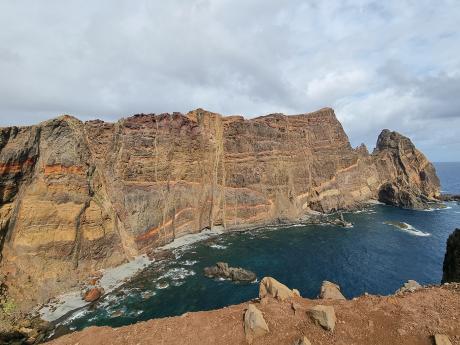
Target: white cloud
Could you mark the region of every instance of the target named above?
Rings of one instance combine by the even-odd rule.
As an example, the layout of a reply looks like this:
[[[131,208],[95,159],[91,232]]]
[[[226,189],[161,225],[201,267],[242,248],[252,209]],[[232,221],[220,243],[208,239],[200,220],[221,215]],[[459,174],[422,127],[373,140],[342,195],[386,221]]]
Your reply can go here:
[[[344,1],[218,0],[129,1],[125,0],[70,0],[65,2],[54,0],[40,2],[23,0],[0,2],[0,125],[29,124],[64,113],[71,113],[83,119],[95,117],[112,120],[138,112],[186,111],[200,107],[226,114],[243,114],[249,117],[270,112],[302,113],[326,106],[335,107],[353,143],[365,142],[372,147],[382,126],[409,134],[433,159],[460,160],[460,145],[452,134],[452,124],[458,124],[460,103],[460,35],[458,29],[460,18],[460,3],[455,0],[429,1],[376,1],[366,0]],[[441,154],[438,147],[447,147]]]

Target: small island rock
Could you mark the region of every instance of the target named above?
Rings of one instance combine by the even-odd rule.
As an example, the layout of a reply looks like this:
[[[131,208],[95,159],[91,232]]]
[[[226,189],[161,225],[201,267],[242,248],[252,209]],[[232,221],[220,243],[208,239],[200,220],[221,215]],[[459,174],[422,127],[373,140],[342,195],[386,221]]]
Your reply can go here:
[[[218,278],[231,279],[232,281],[247,282],[255,281],[257,277],[256,274],[248,270],[246,270],[240,267],[229,267],[227,263],[223,262],[219,262],[214,266],[204,268],[204,276],[211,278]]]

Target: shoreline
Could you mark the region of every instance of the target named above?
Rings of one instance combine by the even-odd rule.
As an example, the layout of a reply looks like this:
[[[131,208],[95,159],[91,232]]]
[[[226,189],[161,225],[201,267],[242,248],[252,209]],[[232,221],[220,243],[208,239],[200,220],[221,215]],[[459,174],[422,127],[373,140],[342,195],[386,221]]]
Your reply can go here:
[[[189,245],[209,239],[227,233],[253,231],[266,228],[286,227],[293,226],[326,225],[337,226],[347,228],[345,226],[329,221],[330,217],[335,218],[341,213],[359,213],[374,206],[382,203],[375,201],[371,201],[356,208],[340,211],[333,213],[326,213],[312,212],[300,218],[296,221],[286,222],[281,221],[268,223],[263,225],[247,226],[227,231],[220,227],[216,227],[213,230],[205,229],[198,233],[184,235],[165,245],[153,249],[150,257],[146,254],[138,256],[133,260],[121,265],[107,269],[101,270],[103,274],[100,280],[101,287],[104,288],[104,293],[101,297],[101,300],[119,287],[133,278],[145,268],[155,262],[155,253],[160,253],[164,251],[173,251],[180,248],[185,248]],[[50,302],[47,306],[34,309],[39,314],[41,318],[56,325],[69,318],[94,302],[86,302],[81,298],[82,290],[75,290],[55,297],[56,301]]]

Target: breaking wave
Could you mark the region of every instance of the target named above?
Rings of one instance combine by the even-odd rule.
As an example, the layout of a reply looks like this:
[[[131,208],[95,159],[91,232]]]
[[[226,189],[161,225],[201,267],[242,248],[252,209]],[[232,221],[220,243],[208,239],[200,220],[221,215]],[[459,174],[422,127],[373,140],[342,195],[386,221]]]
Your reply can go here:
[[[217,249],[219,250],[222,250],[227,248],[227,246],[218,244],[213,244],[208,247],[212,248]]]
[[[426,237],[431,235],[430,233],[424,232],[417,229],[411,225],[407,223],[403,222],[387,221],[384,222],[384,224],[392,226],[400,230],[408,233],[412,235],[417,236]]]

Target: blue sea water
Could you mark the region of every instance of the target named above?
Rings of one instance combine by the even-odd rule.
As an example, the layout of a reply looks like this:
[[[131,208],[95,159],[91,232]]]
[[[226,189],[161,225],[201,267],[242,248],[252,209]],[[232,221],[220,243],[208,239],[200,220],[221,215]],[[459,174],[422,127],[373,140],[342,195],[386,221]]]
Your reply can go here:
[[[303,225],[272,227],[239,233],[228,233],[203,242],[192,244],[174,251],[175,259],[152,264],[138,276],[99,302],[65,321],[73,329],[79,329],[92,325],[102,325],[119,326],[153,318],[178,315],[191,311],[215,309],[249,300],[258,296],[258,283],[237,284],[227,281],[209,279],[203,276],[203,268],[214,264],[218,261],[226,261],[232,266],[240,266],[254,271],[258,277],[272,276],[292,288],[297,288],[303,296],[312,298],[317,297],[322,280],[330,280],[339,283],[348,299],[366,292],[383,295],[392,293],[410,278],[424,284],[438,284],[441,279],[446,240],[455,227],[460,227],[460,204],[448,203],[446,209],[427,211],[404,210],[384,205],[376,205],[360,212],[344,214],[345,218],[354,223],[354,228],[345,228],[329,225]],[[436,168],[442,184],[442,190],[451,193],[460,193],[460,163],[437,163]],[[410,227],[404,230],[384,222],[406,222]]]

